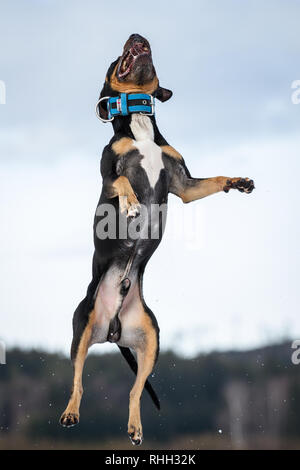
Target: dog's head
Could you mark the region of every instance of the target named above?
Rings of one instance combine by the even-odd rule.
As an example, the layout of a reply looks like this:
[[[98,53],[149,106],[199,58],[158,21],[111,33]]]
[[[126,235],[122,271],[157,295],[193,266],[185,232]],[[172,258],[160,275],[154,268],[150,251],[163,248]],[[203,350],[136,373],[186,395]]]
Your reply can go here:
[[[138,34],[132,34],[126,42],[124,46],[122,55],[111,64],[107,72],[104,85],[99,98],[106,96],[117,96],[121,93],[144,93],[153,95],[156,98],[163,102],[168,100],[173,95],[170,90],[160,87],[159,83],[153,63],[151,49],[149,42],[143,37]],[[101,116],[107,119],[107,114],[106,103],[100,102]]]

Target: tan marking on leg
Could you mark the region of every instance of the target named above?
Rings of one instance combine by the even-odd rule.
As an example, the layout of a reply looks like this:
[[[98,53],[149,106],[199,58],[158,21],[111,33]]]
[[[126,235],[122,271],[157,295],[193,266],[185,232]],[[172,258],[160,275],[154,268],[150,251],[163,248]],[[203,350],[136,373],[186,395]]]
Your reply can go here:
[[[175,149],[172,146],[168,145],[163,145],[162,147],[161,145],[162,152],[173,158],[178,159],[182,159],[182,155]]]
[[[127,177],[123,176],[120,176],[113,182],[112,187],[112,193],[111,197],[119,196],[119,201],[120,209],[121,213],[127,212],[128,215],[135,215],[139,210],[140,204]]]
[[[113,183],[112,186],[114,191],[114,195],[111,197],[120,196],[124,196],[131,197],[135,196],[135,194],[131,185],[127,177],[123,176],[119,176]]]
[[[220,177],[216,177],[204,179],[199,181],[193,186],[189,186],[183,189],[179,194],[184,203],[187,203],[199,199],[203,198],[210,195],[224,190],[226,183],[229,178],[221,176]]]
[[[140,307],[141,311],[141,324],[138,326],[143,330],[145,337],[145,342],[136,348],[137,355],[138,369],[136,380],[130,394],[128,430],[131,439],[134,444],[141,444],[143,435],[142,432],[142,427],[140,413],[140,400],[146,380],[153,370],[158,346],[157,339],[157,334],[150,318],[141,305]]]
[[[117,64],[111,76],[110,80],[110,84],[113,90],[115,90],[121,93],[141,93],[152,94],[158,87],[158,79],[156,75],[150,82],[143,85],[138,85],[133,82],[121,82],[117,79],[116,72],[118,65]]]
[[[124,137],[119,140],[113,143],[112,148],[115,154],[119,155],[123,155],[134,149],[133,143],[133,139],[126,137]]]
[[[67,426],[71,426],[77,424],[79,421],[79,410],[82,394],[83,394],[82,379],[83,368],[91,338],[92,334],[92,330],[95,319],[95,311],[93,310],[90,314],[89,320],[81,337],[74,364],[74,370],[73,387],[71,396],[67,407],[61,417],[61,424]]]

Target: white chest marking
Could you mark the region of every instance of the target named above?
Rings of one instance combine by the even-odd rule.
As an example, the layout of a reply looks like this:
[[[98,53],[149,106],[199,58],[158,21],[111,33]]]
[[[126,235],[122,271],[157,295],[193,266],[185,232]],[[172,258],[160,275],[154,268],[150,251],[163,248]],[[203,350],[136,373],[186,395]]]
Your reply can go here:
[[[142,156],[141,164],[147,175],[151,187],[154,188],[159,178],[160,172],[164,167],[162,157],[162,152],[159,146],[154,141],[154,133],[151,119],[147,116],[139,114],[133,114],[130,126],[135,139],[134,145],[139,151]]]

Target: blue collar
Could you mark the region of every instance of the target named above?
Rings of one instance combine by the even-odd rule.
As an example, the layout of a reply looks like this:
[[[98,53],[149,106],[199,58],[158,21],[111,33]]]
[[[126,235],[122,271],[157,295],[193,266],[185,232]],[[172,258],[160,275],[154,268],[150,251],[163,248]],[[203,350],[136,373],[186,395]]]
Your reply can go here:
[[[139,113],[149,115],[154,115],[155,111],[155,107],[154,98],[152,95],[140,93],[130,94],[122,93],[116,97],[104,97],[99,100],[96,106],[96,112],[98,117],[104,122],[111,121],[117,116],[126,116],[133,113]],[[106,120],[101,117],[99,113],[99,109],[97,110],[99,103],[103,100],[107,100],[108,119]]]

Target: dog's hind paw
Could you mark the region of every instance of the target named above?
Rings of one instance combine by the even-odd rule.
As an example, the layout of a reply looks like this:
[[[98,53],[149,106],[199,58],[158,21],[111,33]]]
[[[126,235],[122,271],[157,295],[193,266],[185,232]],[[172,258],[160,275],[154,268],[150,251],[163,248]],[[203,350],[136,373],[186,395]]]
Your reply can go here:
[[[141,445],[143,441],[143,437],[142,432],[140,428],[137,429],[135,426],[131,425],[129,431],[128,429],[128,434],[131,441],[133,445],[137,445],[137,446]]]
[[[230,189],[236,189],[240,191],[241,192],[247,193],[251,193],[255,188],[254,183],[254,181],[248,178],[231,178],[226,181],[226,185],[223,187],[224,192],[229,192]]]
[[[64,427],[72,427],[79,423],[79,414],[75,413],[63,413],[63,414],[60,419],[60,424]]]

